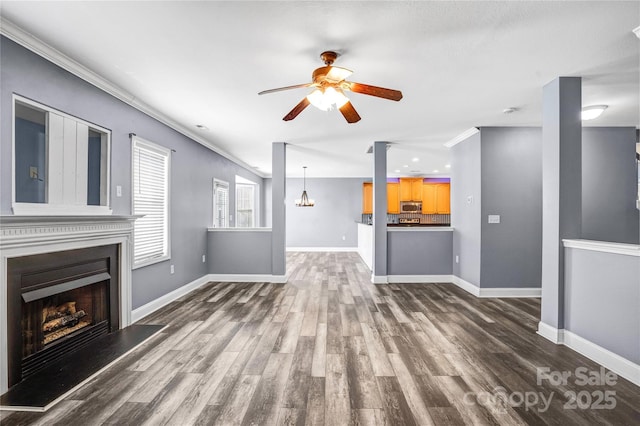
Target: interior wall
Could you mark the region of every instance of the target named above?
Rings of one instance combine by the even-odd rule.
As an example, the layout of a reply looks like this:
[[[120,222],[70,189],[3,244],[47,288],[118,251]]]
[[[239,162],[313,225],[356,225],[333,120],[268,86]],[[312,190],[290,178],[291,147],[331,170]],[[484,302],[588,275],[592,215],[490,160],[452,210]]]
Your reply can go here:
[[[482,127],[481,132],[481,191],[482,195],[481,218],[481,271],[480,286],[491,288],[529,288],[541,286],[542,257],[542,128],[530,128]],[[500,215],[500,223],[488,223],[488,215]]]
[[[640,235],[639,224],[639,211],[635,205],[637,194],[637,168],[635,158],[636,133],[634,127],[617,127],[597,128],[589,127],[582,130],[582,239],[638,244]]]
[[[453,274],[473,285],[480,287],[481,244],[481,134],[478,133],[457,144],[451,148],[451,224],[454,229],[453,240]],[[458,256],[458,263],[455,262]]]
[[[133,270],[133,308],[136,308],[207,274],[207,264],[202,262],[202,257],[206,252],[206,229],[212,225],[213,179],[218,178],[230,182],[230,206],[235,206],[234,176],[239,175],[264,186],[262,178],[201,145],[22,47],[3,36],[0,40],[0,61],[3,65],[0,86],[0,214],[11,215],[12,150],[12,93],[18,94],[111,130],[112,134],[111,179],[111,205],[114,215],[130,215],[132,206],[131,191],[131,147],[129,134],[133,133],[173,150],[170,198],[170,216],[171,260]],[[122,197],[116,197],[116,186],[122,186]],[[170,275],[170,265],[175,265],[175,273]]]
[[[287,188],[286,203],[286,247],[357,247],[357,222],[361,221],[362,205],[362,185],[365,178],[306,178],[306,187],[309,197],[315,200],[315,207],[295,207],[295,200],[300,198],[303,188],[303,179],[297,178],[288,178],[286,184]]]

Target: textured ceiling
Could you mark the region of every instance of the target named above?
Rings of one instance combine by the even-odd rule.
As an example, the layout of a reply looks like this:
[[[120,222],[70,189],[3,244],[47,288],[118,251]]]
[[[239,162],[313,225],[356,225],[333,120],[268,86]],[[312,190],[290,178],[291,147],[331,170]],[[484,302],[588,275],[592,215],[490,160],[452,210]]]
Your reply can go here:
[[[301,176],[303,164],[308,166],[308,176],[371,176],[373,159],[365,151],[375,141],[391,141],[388,164],[390,176],[411,174],[446,175],[449,154],[442,144],[473,126],[541,126],[542,86],[559,76],[583,76],[583,105],[608,104],[610,109],[587,125],[639,126],[639,91],[640,40],[631,31],[640,25],[640,2],[589,1],[585,2],[253,2],[182,1],[132,2],[1,2],[2,17],[78,62],[209,143],[269,176],[272,141],[289,142],[287,175]],[[303,89],[258,96],[260,90],[309,82],[313,70],[322,65],[318,55],[325,50],[337,50],[341,55],[335,64],[355,71],[349,80],[402,90],[404,97],[399,103],[347,92],[363,120],[348,125],[338,111],[322,112],[310,106],[290,123],[281,118],[309,92]],[[517,112],[502,114],[507,107],[517,107]],[[209,130],[196,129],[195,124],[205,125]]]

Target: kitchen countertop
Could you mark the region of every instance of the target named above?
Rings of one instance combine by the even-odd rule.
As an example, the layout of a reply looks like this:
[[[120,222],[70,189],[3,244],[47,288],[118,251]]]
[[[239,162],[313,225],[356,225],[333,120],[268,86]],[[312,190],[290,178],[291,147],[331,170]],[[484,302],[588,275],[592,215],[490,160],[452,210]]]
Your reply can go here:
[[[440,224],[387,224],[387,231],[448,231],[452,231],[453,229],[450,225]],[[358,224],[368,226],[373,226],[367,223],[357,222]]]

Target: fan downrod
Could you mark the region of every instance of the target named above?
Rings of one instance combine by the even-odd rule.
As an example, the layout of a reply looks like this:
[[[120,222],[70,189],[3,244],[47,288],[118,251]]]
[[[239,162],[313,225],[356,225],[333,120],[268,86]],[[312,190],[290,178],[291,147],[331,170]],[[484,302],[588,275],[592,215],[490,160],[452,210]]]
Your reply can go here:
[[[322,59],[326,66],[328,66],[332,65],[339,55],[336,52],[332,51],[326,51],[322,53],[321,52],[320,58]]]

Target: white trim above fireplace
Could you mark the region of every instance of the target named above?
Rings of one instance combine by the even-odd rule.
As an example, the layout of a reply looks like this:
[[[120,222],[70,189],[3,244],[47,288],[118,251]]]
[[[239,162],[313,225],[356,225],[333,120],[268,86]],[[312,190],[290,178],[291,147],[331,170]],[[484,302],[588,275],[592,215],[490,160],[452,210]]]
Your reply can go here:
[[[136,216],[56,216],[49,217],[40,216],[0,216],[0,378],[0,395],[8,390],[7,372],[8,368],[7,314],[7,265],[8,259],[32,255],[114,244],[119,245],[120,275],[120,327],[123,328],[131,324],[132,303],[131,298],[131,252],[133,237],[133,226]]]

